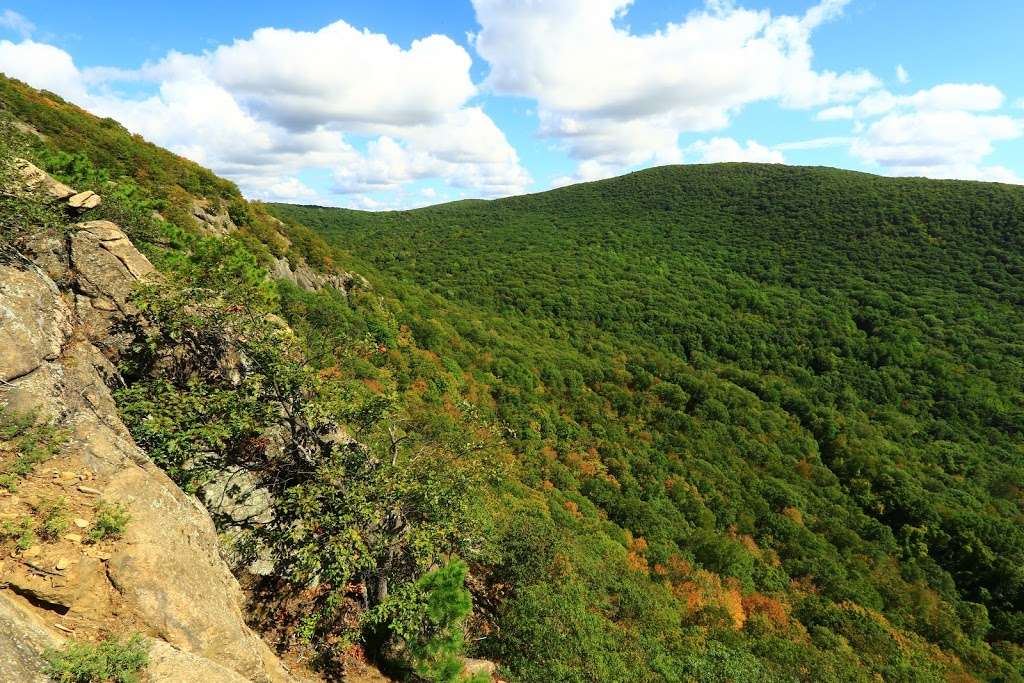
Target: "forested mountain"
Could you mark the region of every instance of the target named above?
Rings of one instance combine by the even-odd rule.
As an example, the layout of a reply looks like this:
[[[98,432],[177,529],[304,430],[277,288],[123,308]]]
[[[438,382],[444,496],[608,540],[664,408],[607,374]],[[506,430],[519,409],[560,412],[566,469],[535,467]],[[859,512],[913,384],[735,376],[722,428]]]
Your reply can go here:
[[[547,499],[551,522],[521,521],[511,539],[513,589],[495,612],[501,637],[487,647],[530,681],[559,670],[558,680],[624,680],[626,670],[648,670],[650,680],[750,680],[757,676],[849,681],[880,673],[888,680],[941,680],[954,655],[981,679],[1016,680],[1024,631],[1024,439],[1024,188],[982,183],[885,178],[824,168],[726,164],[662,168],[528,196],[381,213],[276,205],[273,213],[321,232],[384,291],[417,341],[480,387],[522,464],[521,479]]]
[[[125,655],[110,635],[128,643],[132,671],[143,667],[131,629],[224,665],[248,680],[354,680],[368,660],[400,680],[457,681],[490,677],[515,682],[866,681],[1023,681],[1024,668],[1024,187],[886,178],[829,169],[739,164],[667,167],[534,195],[382,213],[247,202],[233,184],[45,91],[0,76],[0,217],[1,295],[13,301],[28,277],[60,305],[69,339],[81,336],[107,359],[77,370],[101,373],[113,392],[105,419],[128,427],[133,458],[170,474],[180,500],[202,500],[222,535],[224,554],[247,593],[245,615],[292,671],[239,661],[223,630],[195,626],[185,638],[159,608],[187,609],[191,624],[206,624],[211,606],[169,599],[144,620],[117,590],[120,612],[95,616],[73,636],[85,641],[52,656],[56,673],[95,652]],[[77,407],[51,415],[11,415],[0,405],[0,573],[48,553],[81,548],[50,533],[53,507],[27,504],[28,493],[61,485],[53,463],[82,445],[60,439]],[[156,269],[119,287],[116,307],[85,276],[84,241]],[[8,191],[24,173],[24,158],[65,184],[103,196],[89,208],[67,207],[69,187],[56,184],[60,199]],[[144,519],[119,516],[94,567],[106,578],[112,554],[146,545]],[[149,579],[153,592],[170,595],[177,562],[165,562]],[[222,566],[192,546],[180,565]],[[0,608],[21,598],[1,573]],[[32,384],[13,369],[0,391]],[[74,389],[74,358],[61,358],[63,376]],[[109,494],[97,474],[84,488]],[[95,494],[68,487],[86,507]],[[231,500],[244,487],[259,501]],[[244,654],[263,658],[249,638]]]

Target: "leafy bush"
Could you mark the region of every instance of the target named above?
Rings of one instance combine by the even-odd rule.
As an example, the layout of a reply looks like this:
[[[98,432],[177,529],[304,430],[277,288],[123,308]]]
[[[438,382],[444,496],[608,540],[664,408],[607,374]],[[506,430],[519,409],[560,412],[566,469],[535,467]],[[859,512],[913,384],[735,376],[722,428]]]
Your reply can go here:
[[[36,507],[36,513],[38,520],[38,534],[45,541],[55,541],[66,531],[69,525],[69,520],[66,513],[65,502],[63,498],[43,499]]]
[[[270,552],[278,575],[297,589],[317,585],[294,618],[299,632],[329,660],[360,632],[365,615],[453,553],[481,557],[486,520],[478,490],[496,475],[485,457],[496,441],[493,431],[463,405],[455,419],[411,406],[398,408],[393,391],[376,391],[332,365],[324,368],[309,358],[295,333],[265,315],[277,304],[266,292],[264,276],[239,244],[228,239],[197,243],[198,249],[181,257],[173,283],[141,289],[136,300],[154,324],[128,374],[136,380],[116,396],[123,416],[138,443],[185,488],[198,492],[219,471],[243,469],[272,495],[272,521],[243,529],[237,544]],[[320,362],[380,353],[364,339],[350,339]],[[354,582],[366,590],[359,601],[349,595]]]
[[[65,432],[45,422],[41,422],[34,413],[13,413],[0,406],[0,487],[13,492],[17,490],[18,482],[32,472],[36,465],[48,459],[58,452],[66,438]]]
[[[138,635],[134,635],[122,642],[110,636],[97,644],[80,642],[73,642],[60,650],[49,650],[43,655],[46,662],[45,673],[57,683],[137,683],[140,679],[140,674],[149,663],[147,643]]]
[[[105,501],[97,501],[95,519],[87,534],[87,542],[96,543],[104,540],[120,538],[131,519],[124,506],[118,503],[109,503]]]
[[[404,585],[376,608],[368,620],[369,624],[383,623],[402,640],[409,661],[417,676],[432,683],[453,683],[460,680],[469,683],[485,683],[490,679],[482,674],[470,677],[463,673],[464,666],[459,658],[465,648],[463,622],[472,610],[472,598],[465,586],[467,567],[463,562],[456,560],[425,574],[413,583]]]
[[[29,517],[24,517],[19,522],[7,521],[0,523],[0,540],[7,541],[14,540],[16,549],[20,551],[26,550],[36,543],[36,537],[34,527],[34,521]]]

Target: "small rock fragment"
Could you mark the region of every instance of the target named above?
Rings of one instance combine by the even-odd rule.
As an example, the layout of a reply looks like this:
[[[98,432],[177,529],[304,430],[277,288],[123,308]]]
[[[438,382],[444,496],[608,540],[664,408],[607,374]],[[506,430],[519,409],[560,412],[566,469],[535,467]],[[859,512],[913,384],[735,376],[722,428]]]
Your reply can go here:
[[[94,488],[82,485],[78,486],[78,490],[82,493],[93,495],[101,495],[100,491]]]
[[[69,471],[63,471],[60,475],[63,480],[69,481],[77,479],[78,475],[76,473]]]
[[[81,535],[77,534],[70,533],[63,536],[64,539],[75,543],[81,543],[82,539]]]
[[[66,569],[70,566],[70,561],[66,558],[62,557],[58,559],[55,565],[55,570],[62,571]]]
[[[72,523],[77,527],[81,529],[86,529],[89,525],[89,521],[82,518],[75,518]]]
[[[37,556],[41,554],[41,546],[35,545],[27,549],[22,553],[22,558],[32,558]]]

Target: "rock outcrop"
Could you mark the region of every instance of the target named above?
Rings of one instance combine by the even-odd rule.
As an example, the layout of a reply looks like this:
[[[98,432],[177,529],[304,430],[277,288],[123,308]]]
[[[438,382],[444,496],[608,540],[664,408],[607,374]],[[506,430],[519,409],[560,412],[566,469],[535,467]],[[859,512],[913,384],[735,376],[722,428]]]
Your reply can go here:
[[[109,389],[120,379],[110,360],[131,341],[134,310],[129,299],[133,286],[153,275],[153,268],[116,225],[104,221],[77,225],[67,236],[30,239],[27,257],[9,248],[0,253],[0,401],[13,411],[35,411],[68,431],[69,439],[56,460],[69,477],[38,469],[25,483],[26,495],[0,497],[0,513],[15,516],[29,511],[30,495],[65,497],[77,516],[94,515],[97,498],[124,506],[131,518],[123,537],[116,542],[85,548],[78,534],[68,534],[34,558],[19,556],[6,560],[0,570],[0,665],[10,680],[39,681],[38,650],[59,640],[63,633],[96,634],[116,623],[137,629],[154,640],[150,680],[285,683],[295,680],[258,636],[244,624],[242,591],[220,555],[216,530],[206,509],[193,497],[185,494],[138,448],[119,417]]]
[[[22,186],[21,191],[29,193],[37,193],[54,202],[63,202],[67,209],[80,213],[98,207],[102,201],[101,196],[90,190],[79,192],[54,179],[45,172],[29,162],[24,160],[18,160],[19,170],[22,177]]]
[[[136,284],[154,272],[153,266],[134,246],[118,226],[108,221],[92,221],[78,224],[67,236],[40,235],[26,241],[25,251],[45,274],[67,292],[82,333],[111,359],[116,360],[132,343],[142,322],[138,316],[139,311],[131,302],[131,296]]]
[[[224,236],[238,229],[227,210],[221,206],[207,199],[193,199],[191,208],[193,217],[198,221],[201,228],[206,234],[216,236]]]
[[[49,678],[43,674],[44,661],[40,655],[44,650],[60,645],[61,639],[53,634],[46,625],[30,612],[7,600],[0,595],[0,680],[4,683],[51,683]]]
[[[308,291],[317,291],[326,287],[332,287],[346,294],[355,286],[369,288],[367,282],[359,276],[351,273],[331,274],[320,273],[309,266],[305,261],[300,258],[294,268],[287,258],[275,258],[269,268],[270,276],[275,279],[286,280]]]

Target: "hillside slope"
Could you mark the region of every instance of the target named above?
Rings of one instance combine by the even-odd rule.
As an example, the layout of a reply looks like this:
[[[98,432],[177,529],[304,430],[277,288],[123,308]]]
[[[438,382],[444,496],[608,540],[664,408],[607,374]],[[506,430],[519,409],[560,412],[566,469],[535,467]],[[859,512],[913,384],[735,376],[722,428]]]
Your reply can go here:
[[[225,542],[221,549],[247,591],[243,614],[289,664],[354,681],[370,659],[400,679],[438,681],[496,676],[489,661],[461,660],[463,652],[496,660],[509,681],[1021,681],[1021,195],[1018,189],[989,185],[882,179],[830,170],[735,165],[662,169],[532,196],[387,214],[281,207],[246,202],[232,184],[54,96],[0,76],[0,176],[13,169],[10,147],[74,187],[95,189],[104,199],[86,217],[110,220],[142,251],[156,269],[153,279],[96,299],[88,278],[65,276],[58,247],[86,238],[77,215],[0,191],[0,244],[23,268],[53,270],[72,319],[102,354],[116,409],[156,482],[155,462],[177,483],[176,499],[204,503]],[[67,487],[48,470],[73,451],[54,441],[77,401],[57,396],[47,410],[0,423],[16,442],[0,444],[0,487]],[[0,534],[6,567],[28,567],[31,533],[49,534],[53,508],[0,493],[19,517]],[[12,647],[30,669],[39,665],[35,627],[20,623]],[[127,522],[128,552],[159,544],[141,513]],[[161,636],[158,623],[113,621],[113,635]],[[46,557],[68,546],[46,537],[36,550]],[[164,670],[168,653],[152,650],[150,676]],[[146,484],[118,489],[118,497],[156,491]],[[132,324],[107,326],[124,306]],[[87,649],[102,634],[82,629]]]
[[[577,533],[590,534],[606,518],[624,530],[631,561],[690,609],[710,600],[728,608],[746,637],[735,642],[791,673],[803,664],[845,680],[855,677],[842,654],[849,646],[866,667],[894,680],[932,680],[924,664],[900,665],[914,650],[887,628],[914,634],[963,659],[982,679],[1020,676],[1020,643],[1024,638],[1024,438],[1024,188],[984,183],[885,178],[824,168],[724,164],[660,168],[534,195],[379,214],[275,204],[276,216],[314,228],[333,242],[390,297],[418,341],[489,389],[488,398],[533,481],[577,517]],[[506,641],[494,650],[540,680],[553,655],[531,650],[539,630],[571,622],[569,604],[594,605],[636,639],[611,647],[627,659],[645,647],[663,653],[675,647],[654,634],[679,606],[659,592],[655,612],[631,612],[621,604],[631,587],[602,582],[602,558],[578,559],[582,597],[551,587],[543,570],[521,581],[537,585],[506,602],[499,618]],[[710,589],[693,572],[698,567],[713,574]],[[832,655],[808,655],[810,643]],[[992,651],[1015,663],[996,665]],[[591,657],[609,648],[592,642]]]

